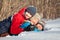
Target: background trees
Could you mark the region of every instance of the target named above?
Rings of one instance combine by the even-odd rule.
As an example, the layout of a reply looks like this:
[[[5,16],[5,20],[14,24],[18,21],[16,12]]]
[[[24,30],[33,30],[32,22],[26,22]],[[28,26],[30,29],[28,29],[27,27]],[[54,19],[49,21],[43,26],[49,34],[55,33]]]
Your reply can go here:
[[[37,12],[40,14],[42,14],[44,18],[49,19],[55,19],[59,17],[60,17],[60,0],[0,0],[0,21],[1,21],[6,18],[8,18],[8,16],[12,15],[23,7],[26,6],[33,5],[37,8]]]

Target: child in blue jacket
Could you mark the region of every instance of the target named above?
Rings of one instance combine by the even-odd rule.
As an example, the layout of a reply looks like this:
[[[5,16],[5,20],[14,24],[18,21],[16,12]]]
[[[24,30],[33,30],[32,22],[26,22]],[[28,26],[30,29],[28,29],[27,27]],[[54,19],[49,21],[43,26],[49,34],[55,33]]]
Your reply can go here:
[[[24,31],[32,31],[36,32],[43,31],[44,30],[44,26],[42,24],[38,23],[36,25],[32,25],[30,21],[27,21],[23,23],[21,27],[22,28],[24,28]]]

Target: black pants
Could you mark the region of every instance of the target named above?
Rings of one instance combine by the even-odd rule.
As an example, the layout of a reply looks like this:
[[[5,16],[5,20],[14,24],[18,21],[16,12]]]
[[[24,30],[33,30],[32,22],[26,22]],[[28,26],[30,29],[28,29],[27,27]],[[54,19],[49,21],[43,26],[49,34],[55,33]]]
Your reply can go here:
[[[11,16],[9,17],[8,18],[3,20],[4,21],[0,21],[0,34],[8,32],[11,24]]]

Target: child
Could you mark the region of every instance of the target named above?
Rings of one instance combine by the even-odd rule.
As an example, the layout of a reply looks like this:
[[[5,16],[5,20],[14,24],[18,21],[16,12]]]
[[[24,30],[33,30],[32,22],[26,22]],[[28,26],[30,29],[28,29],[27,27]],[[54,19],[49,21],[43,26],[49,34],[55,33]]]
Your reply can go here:
[[[0,23],[0,34],[2,34],[6,32],[7,32],[7,34],[9,29],[9,33],[12,35],[15,34],[15,35],[19,34],[24,31],[24,29],[20,27],[24,22],[24,20],[28,20],[35,15],[36,11],[36,8],[31,6],[27,7],[25,7],[20,10],[14,15],[13,16],[11,21],[11,16],[9,20],[7,19],[6,23],[5,21],[1,22]],[[10,22],[11,22],[11,23],[10,24]],[[7,26],[7,24],[8,24],[8,25]]]
[[[32,25],[32,24],[29,25],[25,28],[23,29],[26,31],[32,31],[36,32],[43,31],[44,30],[44,26],[42,24],[38,23],[36,25]]]
[[[10,34],[19,34],[24,31],[24,29],[20,27],[24,22],[24,20],[28,20],[35,15],[36,11],[36,7],[28,6],[30,7],[25,7],[20,10],[14,15],[13,16],[10,28]]]
[[[38,30],[43,31],[44,27],[42,24],[38,23],[38,19],[35,18],[35,21],[34,19],[29,21],[27,21],[24,23],[23,24],[21,27],[24,28],[24,31],[40,31]]]

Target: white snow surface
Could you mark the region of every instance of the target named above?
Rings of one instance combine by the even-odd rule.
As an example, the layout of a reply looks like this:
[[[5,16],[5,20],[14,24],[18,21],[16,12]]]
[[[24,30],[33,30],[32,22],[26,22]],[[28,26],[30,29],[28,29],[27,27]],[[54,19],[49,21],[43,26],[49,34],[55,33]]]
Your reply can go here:
[[[47,20],[49,21],[45,20],[46,23],[45,28],[46,29],[48,29],[46,31],[36,32],[30,31],[32,32],[23,32],[17,36],[9,36],[9,35],[6,37],[1,37],[0,40],[60,40],[60,18],[53,20]]]
[[[45,27],[45,29],[51,30],[50,31],[52,30],[53,31],[60,31],[60,18],[54,20],[50,20],[46,21],[45,19],[46,24]]]

